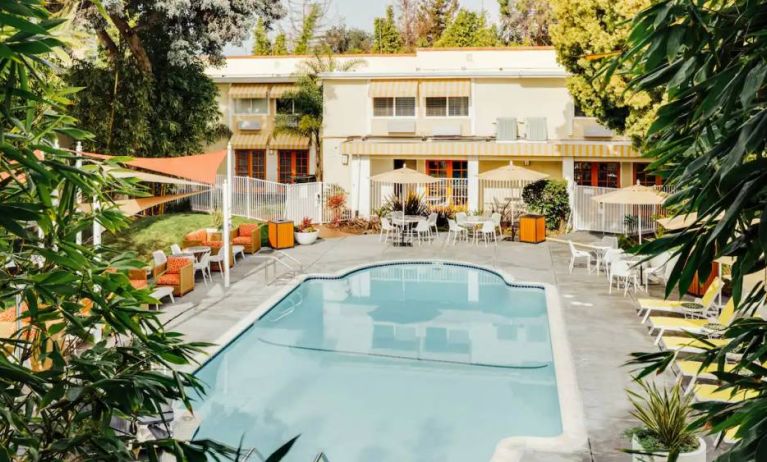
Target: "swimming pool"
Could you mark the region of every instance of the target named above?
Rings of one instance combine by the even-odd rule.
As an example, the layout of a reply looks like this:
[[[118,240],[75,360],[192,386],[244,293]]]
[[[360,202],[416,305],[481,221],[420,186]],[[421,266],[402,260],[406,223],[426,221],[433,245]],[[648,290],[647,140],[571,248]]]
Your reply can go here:
[[[196,436],[256,449],[266,455],[294,436],[302,434],[286,461],[312,461],[321,450],[330,462],[373,461],[489,461],[501,440],[520,439],[543,440],[563,436],[563,426],[557,368],[552,343],[546,290],[543,285],[511,284],[498,273],[467,265],[428,261],[370,266],[336,277],[309,277],[283,297],[200,368],[195,374],[209,387],[207,395],[196,400],[195,407],[201,422]]]

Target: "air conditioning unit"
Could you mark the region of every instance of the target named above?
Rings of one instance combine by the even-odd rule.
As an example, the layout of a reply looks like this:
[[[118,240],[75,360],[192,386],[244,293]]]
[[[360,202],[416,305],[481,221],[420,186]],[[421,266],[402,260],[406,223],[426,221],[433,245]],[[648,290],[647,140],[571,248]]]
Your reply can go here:
[[[416,124],[414,120],[390,120],[387,124],[387,130],[389,134],[410,134],[415,133],[416,129]]]
[[[614,132],[610,129],[599,124],[593,123],[595,124],[590,124],[584,127],[584,137],[589,138],[608,138],[614,136]]]
[[[496,123],[496,141],[516,141],[518,137],[518,124],[516,118],[511,117],[509,118],[497,118]]]
[[[527,131],[527,140],[532,141],[548,141],[547,130],[547,121],[545,117],[530,117],[526,119]]]
[[[432,136],[437,137],[454,137],[461,136],[461,124],[441,124],[439,125],[435,125],[432,129]]]
[[[239,121],[238,126],[240,130],[260,130],[262,126],[261,122],[260,121],[252,120],[243,120]]]

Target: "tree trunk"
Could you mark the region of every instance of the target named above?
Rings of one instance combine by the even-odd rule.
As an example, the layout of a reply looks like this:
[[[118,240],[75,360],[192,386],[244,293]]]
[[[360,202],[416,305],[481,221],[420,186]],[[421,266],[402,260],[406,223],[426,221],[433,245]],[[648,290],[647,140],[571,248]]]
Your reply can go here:
[[[118,62],[119,56],[119,50],[117,46],[112,38],[107,31],[103,29],[99,29],[97,32],[97,35],[100,42],[105,49],[110,60],[114,63]]]
[[[126,42],[137,62],[138,67],[143,73],[148,75],[152,73],[152,65],[147,53],[143,46],[139,37],[135,30],[128,23],[124,18],[110,13],[110,18],[122,37]]]
[[[310,140],[315,152],[315,175],[318,181],[323,181],[323,169],[322,148],[319,133],[314,133]]]

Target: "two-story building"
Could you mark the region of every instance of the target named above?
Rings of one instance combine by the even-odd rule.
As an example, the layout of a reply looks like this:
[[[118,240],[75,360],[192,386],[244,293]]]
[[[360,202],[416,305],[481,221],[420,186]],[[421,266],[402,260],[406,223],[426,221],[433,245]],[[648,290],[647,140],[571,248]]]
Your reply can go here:
[[[647,160],[640,157],[627,141],[579,113],[566,87],[567,72],[557,63],[554,50],[545,46],[490,49],[419,49],[414,54],[341,57],[336,59],[361,59],[361,63],[351,71],[324,73],[324,124],[322,137],[323,181],[338,184],[350,193],[349,206],[363,216],[382,203],[387,186],[370,183],[373,176],[405,165],[443,180],[443,186],[426,188],[426,195],[438,195],[433,202],[463,204],[475,211],[490,201],[478,174],[510,163],[546,173],[553,178],[564,178],[574,185],[621,187],[637,182],[654,185],[657,180],[643,172]],[[273,114],[291,109],[280,101],[280,91],[294,79],[294,73],[306,57],[229,57],[225,69],[209,71],[221,90],[221,107],[234,133],[232,142],[237,154],[237,173],[277,181],[290,181],[294,175],[312,175],[314,162],[306,140],[291,139],[288,144],[269,134]]]

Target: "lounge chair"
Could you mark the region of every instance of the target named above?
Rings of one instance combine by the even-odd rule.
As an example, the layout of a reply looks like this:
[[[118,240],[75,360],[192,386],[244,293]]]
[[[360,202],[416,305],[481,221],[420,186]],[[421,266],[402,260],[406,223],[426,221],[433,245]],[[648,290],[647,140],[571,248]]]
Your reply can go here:
[[[717,402],[736,403],[748,399],[758,398],[759,394],[756,390],[741,390],[734,392],[732,388],[722,389],[720,391],[720,385],[714,384],[698,384],[693,387],[692,391],[697,401],[704,402]]]
[[[663,313],[685,314],[683,303],[688,303],[683,300],[679,301],[675,301],[660,299],[656,299],[640,298],[638,301],[640,305],[639,313],[641,316],[644,311],[642,323],[645,323],[652,313],[664,312]],[[703,305],[703,313],[707,313],[712,307],[723,286],[722,281],[717,277],[712,282],[701,299],[696,298],[694,303]]]
[[[650,316],[650,333],[659,329],[659,333],[654,344],[659,344],[663,336],[666,331],[678,331],[697,334],[705,334],[707,331],[706,326],[713,323],[720,324],[727,327],[735,318],[734,298],[730,298],[722,310],[718,317],[712,319],[702,318],[686,318],[655,316]]]
[[[663,336],[659,344],[662,349],[671,350],[687,353],[699,353],[712,348],[713,347],[723,347],[729,343],[729,339],[718,338],[702,340],[691,337]]]

